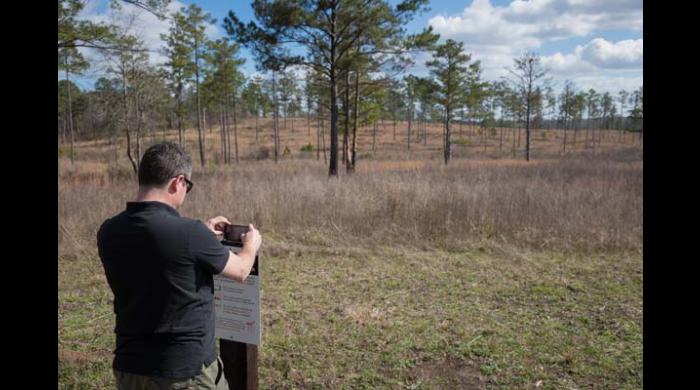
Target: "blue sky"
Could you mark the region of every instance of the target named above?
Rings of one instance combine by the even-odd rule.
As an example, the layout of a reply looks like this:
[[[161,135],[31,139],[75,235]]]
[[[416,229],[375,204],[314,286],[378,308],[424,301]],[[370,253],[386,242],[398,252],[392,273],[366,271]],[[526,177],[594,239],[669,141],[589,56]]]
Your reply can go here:
[[[441,40],[449,38],[462,41],[474,60],[482,61],[484,79],[495,80],[506,74],[505,67],[512,65],[512,59],[526,51],[533,51],[542,56],[542,63],[548,68],[555,89],[559,89],[565,80],[572,80],[579,89],[595,88],[600,91],[616,92],[621,89],[633,90],[643,84],[642,57],[643,49],[641,0],[542,0],[520,1],[490,0],[435,0],[430,2],[429,11],[417,17],[406,26],[408,32],[417,32],[430,25],[441,35]],[[173,10],[194,2],[218,20],[206,31],[212,39],[226,35],[221,23],[231,9],[242,21],[253,19],[250,1],[191,0],[177,0],[169,8]],[[167,31],[167,22],[162,22],[149,15],[124,6],[121,14],[136,13],[137,17],[133,29],[152,50],[151,60],[156,64],[164,59],[156,51],[162,43],[158,35]],[[108,0],[90,0],[80,17],[96,21],[108,21],[120,15],[108,7]],[[95,79],[103,74],[105,67],[98,65],[76,80],[81,88],[91,88]],[[415,57],[416,65],[408,72],[423,76],[428,74],[424,64],[430,57],[426,52]],[[248,59],[242,69],[248,76],[256,73],[254,59],[244,49],[241,55]],[[86,53],[90,59],[99,57],[92,53]]]

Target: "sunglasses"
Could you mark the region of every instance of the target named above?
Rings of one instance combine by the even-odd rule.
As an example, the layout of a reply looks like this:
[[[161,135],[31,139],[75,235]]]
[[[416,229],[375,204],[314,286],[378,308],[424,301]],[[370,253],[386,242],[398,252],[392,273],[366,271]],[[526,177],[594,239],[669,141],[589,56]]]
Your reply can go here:
[[[186,193],[189,193],[192,189],[194,185],[192,181],[188,180],[188,179],[183,177],[184,181],[185,180],[187,188],[186,191]]]
[[[183,176],[183,178],[186,184],[186,193],[189,193],[192,189],[194,185],[194,183]],[[176,177],[178,176],[173,176]]]

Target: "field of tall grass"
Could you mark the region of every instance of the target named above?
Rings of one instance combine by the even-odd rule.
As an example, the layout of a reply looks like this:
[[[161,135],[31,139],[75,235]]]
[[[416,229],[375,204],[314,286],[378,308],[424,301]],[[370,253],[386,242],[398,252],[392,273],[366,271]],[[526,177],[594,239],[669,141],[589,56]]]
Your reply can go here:
[[[387,130],[380,139],[387,153],[361,159],[356,174],[330,179],[322,158],[317,162],[315,153],[284,159],[277,164],[269,160],[242,159],[240,164],[199,167],[195,148],[189,148],[195,162],[194,187],[181,211],[184,216],[203,219],[221,214],[238,223],[254,223],[263,234],[264,277],[263,282],[263,345],[260,352],[260,384],[265,388],[642,388],[642,334],[643,166],[641,149],[632,143],[558,156],[557,146],[540,143],[540,155],[529,163],[508,156],[476,155],[455,159],[446,167],[439,158],[416,158],[420,152],[397,159],[400,150]],[[104,219],[121,211],[136,194],[135,178],[126,163],[112,164],[109,144],[94,142],[77,146],[78,159],[73,165],[63,156],[59,161],[59,384],[64,389],[111,388],[110,364],[114,338],[111,298],[95,248],[95,232]],[[251,154],[255,144],[249,131],[241,137]],[[297,146],[305,144],[307,133],[297,130]]]
[[[365,162],[355,175],[329,179],[322,164],[305,161],[286,161],[282,164],[246,162],[234,167],[222,166],[203,170],[195,168],[193,175],[195,189],[188,197],[182,211],[186,215],[202,219],[221,214],[242,223],[251,221],[265,231],[301,240],[322,236],[330,243],[338,241],[440,246],[482,242],[488,240],[546,248],[611,249],[642,249],[642,163],[637,159],[635,150],[620,150],[594,156],[578,156],[557,160],[536,161],[529,163],[513,160],[488,161],[476,160],[455,160],[446,167],[440,162],[411,163]],[[135,196],[135,182],[132,174],[125,168],[120,172],[100,172],[79,179],[67,170],[59,183],[60,222],[64,230],[84,241],[89,241],[101,221],[123,208],[126,201]]]

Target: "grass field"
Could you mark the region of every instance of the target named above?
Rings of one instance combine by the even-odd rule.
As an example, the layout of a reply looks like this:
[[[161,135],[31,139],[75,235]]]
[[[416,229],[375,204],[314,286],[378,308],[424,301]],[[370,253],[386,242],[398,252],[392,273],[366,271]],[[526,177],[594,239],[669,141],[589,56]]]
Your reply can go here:
[[[277,164],[245,158],[239,165],[199,168],[193,142],[189,148],[195,162],[195,187],[181,213],[201,220],[219,213],[239,222],[254,221],[263,234],[263,338],[259,366],[261,388],[470,389],[639,389],[643,382],[642,347],[642,155],[635,135],[609,133],[595,150],[582,147],[560,156],[558,132],[535,133],[532,163],[512,158],[509,148],[498,153],[498,139],[488,139],[487,153],[478,145],[466,144],[446,169],[441,163],[439,125],[430,129],[428,145],[414,145],[409,154],[401,140],[394,141],[390,122],[378,135],[375,155],[371,154],[371,137],[362,132],[357,174],[329,181],[322,156],[299,150],[309,141],[306,127],[299,125],[293,134],[283,132],[292,153]],[[115,162],[107,141],[76,144],[76,163],[59,159],[59,388],[64,389],[112,389],[111,359],[114,342],[112,300],[94,244],[95,231],[103,219],[120,211],[136,191],[124,156]],[[241,130],[241,157],[252,155],[270,140],[263,138],[256,144],[250,122]],[[216,130],[207,141],[214,162],[218,150]]]

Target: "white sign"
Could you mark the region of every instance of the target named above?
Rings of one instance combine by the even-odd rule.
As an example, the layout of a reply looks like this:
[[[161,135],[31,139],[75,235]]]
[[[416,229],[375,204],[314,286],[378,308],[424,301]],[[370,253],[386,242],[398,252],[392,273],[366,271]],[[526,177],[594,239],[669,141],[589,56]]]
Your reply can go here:
[[[214,302],[216,319],[215,324],[215,337],[255,345],[260,345],[261,339],[260,312],[260,279],[258,275],[249,275],[243,283],[215,275],[214,280]],[[240,247],[230,247],[236,253],[240,252]]]

